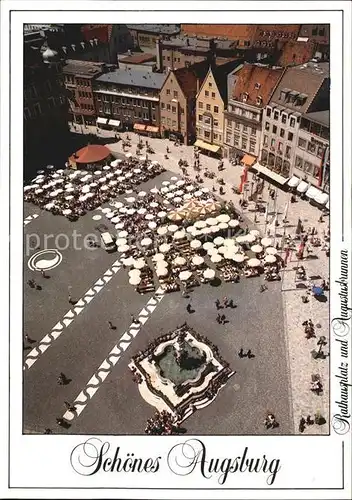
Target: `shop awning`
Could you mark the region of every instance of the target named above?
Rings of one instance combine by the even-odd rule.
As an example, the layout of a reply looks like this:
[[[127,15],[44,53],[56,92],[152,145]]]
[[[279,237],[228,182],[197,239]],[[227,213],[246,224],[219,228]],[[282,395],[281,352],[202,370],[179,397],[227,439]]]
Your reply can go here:
[[[108,124],[115,127],[119,127],[121,123],[121,122],[117,120],[109,119],[109,120]]]
[[[294,176],[288,181],[287,186],[288,184],[288,186],[293,188],[297,187],[300,182],[300,179],[298,177]]]
[[[248,167],[252,167],[256,161],[256,157],[252,156],[248,154],[245,154],[241,161],[244,165]]]
[[[194,145],[195,146],[204,149],[208,150],[215,153],[219,151],[220,147],[220,146],[215,145],[207,143],[201,140],[197,140]]]
[[[157,133],[159,132],[159,128],[155,126],[147,126],[146,129],[147,132]]]
[[[321,193],[322,192],[315,187],[314,186],[310,186],[307,191],[306,194],[307,197],[313,199]]]
[[[135,123],[133,127],[135,131],[136,130],[143,131],[146,129],[146,125],[143,124]]]
[[[300,193],[305,193],[307,191],[308,187],[308,183],[304,181],[301,181],[297,187],[297,191]]]
[[[328,194],[321,191],[319,191],[319,195],[318,193],[314,198],[314,199],[317,203],[321,205],[325,205],[328,207],[329,200],[329,196]]]
[[[282,185],[288,180],[284,177],[272,171],[268,168],[258,163],[253,164],[253,168],[257,170],[257,172],[261,173],[266,176],[270,178],[276,182]]]
[[[106,125],[108,120],[107,118],[99,117],[97,119],[97,124],[102,124]]]

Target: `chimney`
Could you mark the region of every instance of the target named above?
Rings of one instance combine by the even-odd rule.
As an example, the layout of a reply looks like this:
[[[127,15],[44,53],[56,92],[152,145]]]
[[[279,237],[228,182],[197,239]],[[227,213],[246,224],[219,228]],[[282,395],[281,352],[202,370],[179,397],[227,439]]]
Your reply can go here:
[[[198,94],[199,90],[199,78],[197,78],[196,81],[196,94]]]
[[[160,38],[158,37],[156,40],[156,50],[157,66],[157,70],[161,72],[163,72],[164,68],[163,68],[162,49],[162,42]]]

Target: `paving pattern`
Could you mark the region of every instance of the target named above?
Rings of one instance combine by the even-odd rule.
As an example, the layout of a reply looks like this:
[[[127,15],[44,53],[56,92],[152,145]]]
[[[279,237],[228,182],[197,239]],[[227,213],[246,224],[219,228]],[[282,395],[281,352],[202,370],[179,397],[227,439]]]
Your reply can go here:
[[[33,366],[33,365],[63,332],[87,306],[121,268],[122,264],[117,259],[108,270],[106,270],[103,276],[96,281],[90,289],[86,292],[84,296],[77,301],[74,308],[70,309],[58,323],[52,328],[51,332],[42,339],[35,348],[30,351],[25,360],[23,369],[27,370]]]
[[[159,288],[143,309],[142,309],[137,317],[137,322],[133,322],[127,331],[122,336],[117,344],[112,349],[107,357],[102,363],[96,372],[91,378],[85,387],[74,401],[73,405],[76,409],[75,412],[67,411],[63,416],[66,420],[71,421],[80,415],[105,380],[111,372],[123,354],[129,347],[140,331],[142,326],[146,323],[164,296],[164,292],[162,288]]]
[[[24,226],[26,226],[32,221],[39,217],[39,214],[35,214],[37,213],[30,215],[28,215],[24,220]]]

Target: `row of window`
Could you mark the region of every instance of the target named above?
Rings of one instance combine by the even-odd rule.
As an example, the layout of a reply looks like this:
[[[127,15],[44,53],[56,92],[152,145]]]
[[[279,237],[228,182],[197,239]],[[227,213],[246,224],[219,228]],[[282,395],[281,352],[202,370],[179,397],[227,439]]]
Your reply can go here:
[[[167,56],[163,55],[162,58],[165,62],[165,60],[170,61],[171,57],[170,59],[170,56]],[[180,64],[181,60],[180,57],[176,58],[178,57],[175,57],[173,58],[174,62],[179,62]]]
[[[257,129],[253,127],[248,127],[247,125],[243,125],[238,122],[227,121],[227,131],[230,132],[232,131],[232,125],[234,122],[235,126],[235,130],[241,131],[246,134],[250,131],[251,136],[252,135],[256,135],[256,131]]]
[[[241,137],[237,134],[234,134],[233,138],[233,142],[232,140],[232,136],[233,135],[228,132],[226,134],[226,143],[231,144],[235,145],[234,146],[243,150],[247,150],[248,140],[246,137],[242,137],[242,141],[240,141]],[[249,152],[251,153],[255,153],[256,143],[256,141],[250,138],[249,143]]]
[[[308,141],[300,137],[299,138],[298,143],[298,147],[309,152],[310,153],[315,155],[320,158],[322,158],[324,153],[324,147],[315,143],[311,142]]]
[[[215,128],[219,126],[219,121],[216,119],[214,119],[212,120],[212,117],[205,115],[198,114],[198,121],[201,122],[202,122],[207,125],[211,125],[212,121],[213,122],[213,127],[215,127]]]
[[[86,110],[93,111],[95,109],[93,105],[91,104],[80,103],[79,106],[79,108]]]
[[[310,162],[308,161],[304,161],[300,156],[296,155],[295,163],[295,167],[317,178],[319,177],[320,170],[320,166],[314,165]]]
[[[271,130],[272,134],[277,134],[278,132],[278,127],[275,125],[272,126],[272,130],[269,122],[265,122],[265,131],[270,132]],[[286,130],[282,128],[280,128],[279,132],[280,138],[286,139]],[[288,132],[287,135],[287,140],[291,142],[292,142],[293,138],[293,134],[292,132]]]
[[[81,97],[88,98],[92,98],[93,96],[94,95],[90,92],[82,91],[79,90],[78,92],[78,96]]]
[[[103,105],[101,102],[99,105],[99,112],[107,114],[128,116],[132,118],[139,118],[148,119],[149,121],[150,116],[149,112],[145,111],[133,110],[125,108],[118,108],[117,106]],[[156,117],[155,113],[152,113],[151,117],[152,121],[156,121]]]
[[[172,110],[172,113],[176,113],[177,111],[177,107],[173,105],[168,104],[164,105],[166,104],[163,102],[161,104],[161,109],[166,109],[168,111]],[[180,113],[183,114],[184,114],[184,108],[180,107]]]
[[[205,130],[203,131],[201,128],[197,128],[197,135],[198,137],[202,137],[204,133],[204,138],[208,140],[211,140],[211,134],[209,131]],[[221,142],[222,139],[222,135],[217,133],[213,133],[212,138],[213,136],[213,141],[216,141]]]
[[[277,141],[274,137],[270,141],[270,150],[273,151],[278,150],[276,151],[280,154],[284,154],[284,145],[281,141]],[[285,151],[285,155],[287,158],[291,158],[292,148],[291,146],[287,145],[286,146]],[[264,135],[263,144],[264,148],[269,146],[269,139],[267,135]]]
[[[213,106],[213,110],[215,114],[219,113],[219,107],[217,106]],[[204,109],[203,102],[198,102],[199,109]],[[211,104],[206,104],[206,111],[211,111]]]
[[[37,102],[33,106],[29,107],[24,107],[24,116],[25,120],[29,119],[34,118],[44,113],[41,104]],[[65,100],[62,96],[57,98],[53,97],[49,97],[49,98],[45,100],[45,106],[46,104],[49,109],[52,109],[64,103],[66,101]]]
[[[278,110],[272,110],[272,108],[268,107],[266,109],[266,115],[267,117],[271,117],[273,111],[273,119],[276,121],[280,120],[279,119],[280,114]],[[281,123],[286,124],[288,119],[288,115],[282,112],[281,117]],[[289,126],[293,129],[296,125],[296,118],[292,117],[291,117],[289,122]],[[297,117],[297,119],[297,124],[299,121]]]
[[[174,98],[178,98],[178,91],[173,91],[173,96]],[[166,93],[167,95],[171,95],[171,91],[170,89],[166,89]],[[171,81],[172,83],[172,80]]]
[[[104,101],[105,102],[110,102],[118,104],[125,104],[146,108],[148,108],[150,103],[152,109],[156,109],[156,105],[155,101],[150,102],[148,101],[144,101],[140,99],[129,98],[116,96],[115,95],[105,94],[102,97],[99,93],[96,98],[98,102]]]
[[[261,116],[257,113],[254,113],[248,110],[235,106],[229,105],[228,107],[228,111],[233,112],[246,118],[254,120],[259,121],[260,117]]]
[[[170,127],[172,126],[174,130],[175,129],[177,128],[177,122],[176,120],[172,120],[169,118],[161,117],[161,122],[164,126],[166,125]],[[180,125],[182,127],[184,127],[185,124],[181,120]]]

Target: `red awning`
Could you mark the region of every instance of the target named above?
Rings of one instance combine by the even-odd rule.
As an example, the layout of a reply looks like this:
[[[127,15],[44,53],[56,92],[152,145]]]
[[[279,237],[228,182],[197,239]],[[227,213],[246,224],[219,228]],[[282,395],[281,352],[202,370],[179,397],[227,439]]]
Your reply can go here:
[[[106,147],[102,145],[87,145],[87,146],[79,150],[73,155],[69,158],[75,162],[85,164],[90,163],[94,163],[102,161],[110,155],[111,151]]]
[[[242,163],[248,167],[254,166],[253,165],[256,161],[256,157],[254,157],[248,154],[245,154],[241,161],[242,161]]]
[[[159,128],[155,126],[147,126],[146,129],[147,133],[148,132],[158,133],[159,132]]]
[[[144,131],[146,127],[146,125],[137,123],[135,123],[133,127],[134,129],[135,130]]]

